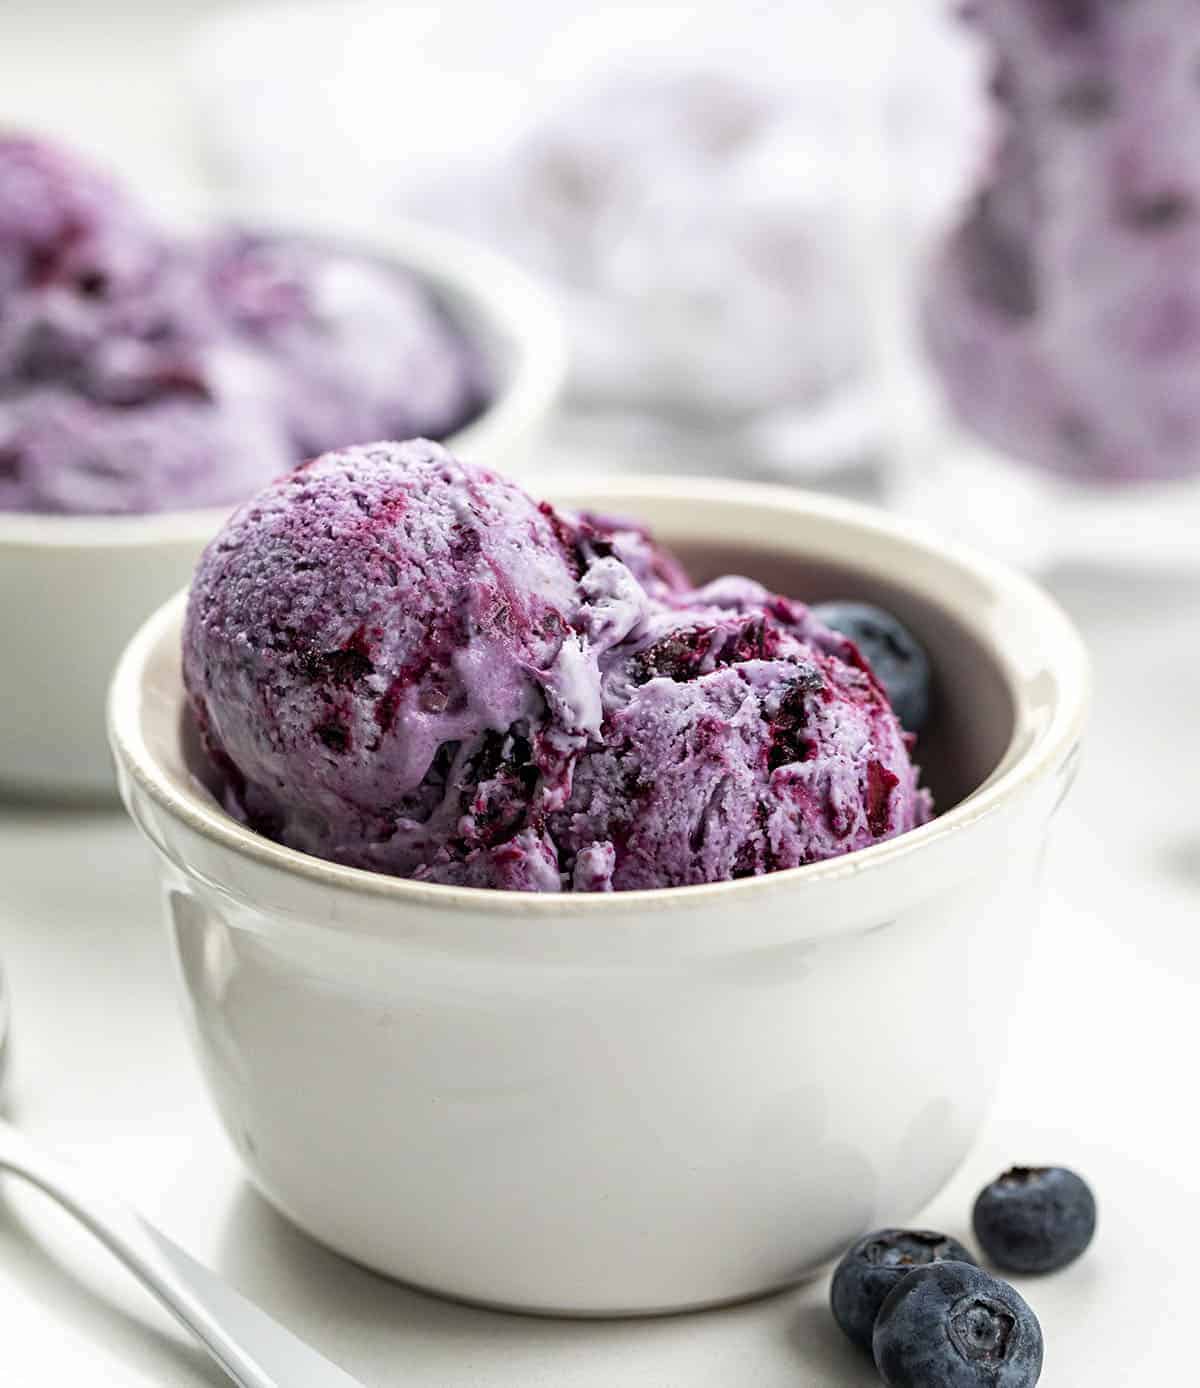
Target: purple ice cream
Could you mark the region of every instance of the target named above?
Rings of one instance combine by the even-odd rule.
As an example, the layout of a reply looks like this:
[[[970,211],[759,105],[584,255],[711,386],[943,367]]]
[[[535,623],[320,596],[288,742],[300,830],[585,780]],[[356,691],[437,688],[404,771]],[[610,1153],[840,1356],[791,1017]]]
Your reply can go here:
[[[66,390],[43,388],[0,400],[0,510],[25,510],[69,514],[139,514],[161,509],[166,502],[178,508],[231,505],[244,496],[248,481],[278,474],[291,465],[292,455],[280,425],[253,395],[229,396],[218,409],[209,401],[182,394],[164,396],[131,408],[99,402]]]
[[[61,389],[102,403],[130,407],[172,396],[207,398],[215,392],[204,355],[217,336],[219,320],[205,293],[199,262],[189,248],[166,240],[120,188],[58,150],[26,139],[0,139],[0,374],[0,396],[11,397],[26,390]]]
[[[299,456],[310,457],[332,448],[385,437],[446,436],[478,414],[488,394],[482,359],[415,278],[350,251],[309,241],[233,234],[218,238],[210,250],[210,276],[216,305],[237,336],[267,353],[280,369],[284,417]]]
[[[279,842],[333,861],[426,881],[540,891],[666,887],[753,875],[847,853],[913,828],[930,815],[906,736],[855,645],[824,627],[802,604],[772,595],[748,579],[727,578],[693,591],[676,562],[637,527],[555,511],[494,473],[459,462],[437,444],[419,440],[329,453],[269,486],[234,516],[203,557],[193,584],[184,634],[184,673],[190,704],[231,812]]]
[[[309,455],[396,429],[441,436],[468,422],[486,402],[486,386],[478,353],[413,277],[341,249],[223,233],[209,241],[186,242],[154,225],[121,187],[52,145],[18,136],[0,136],[0,510],[121,514],[230,504]]]
[[[925,311],[928,343],[952,408],[981,438],[1019,460],[1081,480],[1112,484],[1200,473],[1200,210],[1200,93],[1194,9],[1175,0],[1120,4],[1107,0],[975,0],[970,13],[994,52],[993,103],[999,128],[997,149],[987,179],[938,257]]]
[[[48,286],[70,287],[85,299],[94,299],[139,284],[152,269],[160,252],[159,237],[134,201],[105,176],[62,149],[24,135],[0,133],[0,308],[12,294]]]

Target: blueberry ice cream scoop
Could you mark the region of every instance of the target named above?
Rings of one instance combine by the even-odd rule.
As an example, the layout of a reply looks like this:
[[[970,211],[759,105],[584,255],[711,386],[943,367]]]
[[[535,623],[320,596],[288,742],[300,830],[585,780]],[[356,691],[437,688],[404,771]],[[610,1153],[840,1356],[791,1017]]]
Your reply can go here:
[[[277,421],[251,390],[231,386],[219,405],[184,395],[169,396],[131,408],[99,402],[49,386],[0,401],[0,509],[63,514],[143,514],[164,509],[232,505],[248,491],[291,466],[291,454]]]
[[[192,240],[173,235],[150,220],[125,188],[68,151],[31,137],[0,134],[0,510],[124,515],[230,504],[249,495],[278,472],[330,447],[394,433],[444,435],[469,422],[487,403],[489,388],[480,353],[422,282],[404,270],[335,245],[226,232]]]
[[[443,437],[468,423],[485,404],[490,389],[481,354],[415,277],[343,247],[299,238],[280,238],[236,232],[216,237],[210,247],[208,273],[216,307],[233,334],[270,356],[278,371],[279,403],[297,454],[304,459],[332,449],[382,438]]]
[[[539,504],[498,474],[460,462],[437,444],[419,441],[352,448],[324,456],[272,484],[238,512],[208,548],[193,582],[184,635],[184,674],[190,701],[230,811],[282,843],[330,860],[432,882],[545,891],[659,887],[731,879],[832,857],[914,828],[931,813],[905,735],[873,674],[852,642],[825,627],[804,606],[734,577],[694,591],[643,531]]]
[[[155,265],[160,251],[160,236],[132,197],[113,180],[58,145],[20,133],[0,131],[0,311],[13,293],[52,287],[70,290],[84,300],[99,301],[139,283]]]
[[[969,12],[992,53],[996,150],[991,167],[937,258],[925,309],[926,337],[949,404],[973,433],[1019,461],[1085,482],[1120,483],[1187,477],[1200,472],[1200,401],[1194,384],[1200,367],[1200,102],[1195,74],[1199,57],[1193,7],[1176,1],[1122,5],[1103,0],[975,0]]]

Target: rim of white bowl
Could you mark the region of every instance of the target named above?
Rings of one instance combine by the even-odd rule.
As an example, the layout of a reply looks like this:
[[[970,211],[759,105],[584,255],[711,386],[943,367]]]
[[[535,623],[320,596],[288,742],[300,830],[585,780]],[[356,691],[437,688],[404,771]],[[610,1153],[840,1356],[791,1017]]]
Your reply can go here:
[[[856,528],[862,537],[907,548],[962,571],[997,601],[1012,600],[1036,618],[1045,651],[1052,653],[1057,694],[1051,717],[1014,761],[1010,748],[978,789],[927,824],[870,847],[816,863],[732,881],[611,893],[538,893],[426,883],[332,863],[273,842],[231,818],[192,778],[181,784],[154,758],[145,738],[143,686],[147,665],[183,612],[187,592],[178,593],[149,618],[123,652],[110,689],[108,713],[110,739],[118,761],[146,795],[196,833],[260,865],[333,888],[435,910],[463,908],[531,918],[602,915],[615,909],[688,907],[713,897],[774,891],[877,872],[991,816],[1033,782],[1061,767],[1077,743],[1086,722],[1090,693],[1090,662],[1081,637],[1059,604],[1025,575],[906,521],[857,503],[769,484],[675,476],[647,476],[635,479],[617,476],[583,487],[557,489],[567,505],[604,504],[606,498],[666,502],[684,495],[731,507],[747,502]],[[908,590],[933,602],[982,640],[981,631],[952,600],[912,587]],[[1001,664],[1015,700],[1020,688],[1019,663],[987,642]],[[1022,708],[1014,709],[1014,739],[1021,724]],[[893,583],[905,588],[903,578],[892,574]]]
[[[390,219],[373,229],[319,207],[292,206],[285,212],[269,205],[242,204],[232,210],[229,223],[282,234],[329,236],[395,261],[428,282],[436,293],[458,295],[473,302],[489,331],[510,340],[513,360],[505,384],[478,417],[442,441],[461,456],[485,461],[546,416],[562,389],[569,366],[565,330],[552,293],[503,256],[456,234],[400,218]],[[204,540],[214,533],[240,502],[220,506],[128,515],[66,515],[0,511],[0,546],[71,550],[115,548]]]

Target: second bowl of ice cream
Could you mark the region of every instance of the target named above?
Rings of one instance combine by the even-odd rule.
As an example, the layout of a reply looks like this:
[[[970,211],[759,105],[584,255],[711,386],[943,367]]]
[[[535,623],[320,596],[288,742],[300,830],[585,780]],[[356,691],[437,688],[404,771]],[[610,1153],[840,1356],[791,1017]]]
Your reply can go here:
[[[142,617],[182,583],[228,510],[273,476],[330,446],[389,433],[427,432],[520,464],[520,454],[555,399],[564,367],[556,315],[535,286],[499,258],[436,232],[404,225],[375,236],[347,225],[334,208],[302,209],[292,215],[234,214],[229,228],[185,233],[159,225],[121,185],[67,152],[26,137],[0,133],[0,581],[9,597],[0,631],[7,657],[0,676],[7,731],[0,739],[0,789],[54,794],[112,792],[111,768],[103,734],[103,693],[119,650]]]
[[[128,808],[155,847],[190,1026],[213,1096],[252,1179],[273,1203],[322,1242],[385,1273],[449,1295],[526,1310],[591,1314],[673,1311],[751,1296],[811,1274],[866,1227],[919,1210],[961,1161],[983,1120],[1028,947],[1047,824],[1071,778],[1086,705],[1086,657],[1066,617],[1029,582],[862,508],[767,487],[649,479],[535,500],[426,444],[322,460],[244,508],[209,550],[191,596],[163,608],[128,648],[111,692],[110,727]],[[935,711],[914,747],[858,652],[810,614],[806,602],[867,599],[896,614],[926,647],[936,676]]]

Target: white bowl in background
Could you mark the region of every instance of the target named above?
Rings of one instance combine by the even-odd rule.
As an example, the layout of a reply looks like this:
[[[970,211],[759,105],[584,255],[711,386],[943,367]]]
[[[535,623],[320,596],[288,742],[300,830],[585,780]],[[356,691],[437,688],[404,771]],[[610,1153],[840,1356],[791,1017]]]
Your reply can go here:
[[[1066,616],[1029,581],[872,511],[829,499],[754,484],[647,478],[551,499],[644,519],[704,577],[731,565],[813,601],[846,593],[884,601],[921,634],[937,668],[939,713],[921,752],[943,813],[925,827],[844,858],[731,883],[603,895],[534,895],[416,883],[330,864],[274,844],[227,817],[194,774],[180,671],[181,594],[145,624],[123,657],[110,695],[110,730],[127,808],[155,847],[189,1026],[214,1100],[252,1180],[277,1207],[324,1244],[393,1277],[462,1299],[526,1311],[595,1315],[671,1312],[749,1297],[811,1275],[868,1227],[912,1216],[939,1190],[971,1146],[985,1115],[1027,954],[1048,822],[1071,780],[1088,701],[1087,655]]]
[[[130,516],[37,515],[0,511],[0,698],[0,792],[54,796],[112,796],[116,787],[104,731],[104,695],[120,651],[144,618],[189,579],[200,553],[232,507]],[[376,233],[309,207],[290,218],[254,213],[233,220],[271,233],[328,236],[416,272],[483,348],[497,385],[494,399],[475,421],[445,440],[460,456],[487,461],[518,475],[528,467],[525,454],[560,394],[566,366],[565,346],[557,311],[543,290],[505,259],[441,231],[391,222]]]

